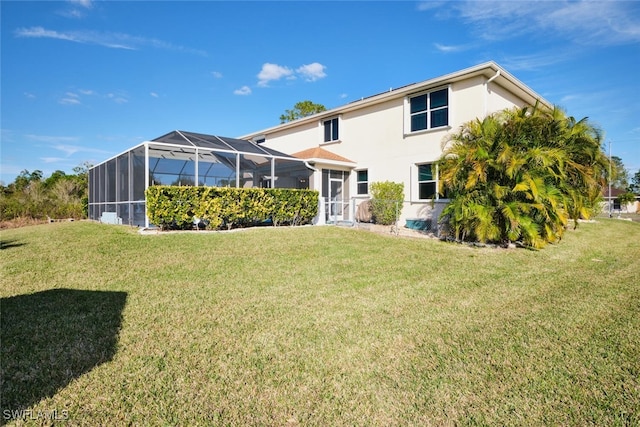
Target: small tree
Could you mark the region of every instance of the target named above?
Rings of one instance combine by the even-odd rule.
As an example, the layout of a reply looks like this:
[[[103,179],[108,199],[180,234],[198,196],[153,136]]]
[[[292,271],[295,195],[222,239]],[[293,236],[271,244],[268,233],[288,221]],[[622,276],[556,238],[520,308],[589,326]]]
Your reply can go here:
[[[280,122],[284,123],[315,114],[321,112],[326,111],[326,107],[321,104],[316,104],[308,100],[304,100],[295,104],[293,110],[285,110],[285,113],[280,116]]]
[[[627,191],[627,192],[619,194],[616,200],[620,203],[621,211],[624,207],[624,210],[628,210],[627,208],[628,204],[633,202],[635,199],[635,195],[633,192]]]
[[[371,205],[373,221],[378,224],[386,225],[390,225],[396,222],[399,218],[402,207],[404,187],[404,183],[398,183],[387,181],[383,182],[375,182],[370,185],[370,189],[372,196]]]

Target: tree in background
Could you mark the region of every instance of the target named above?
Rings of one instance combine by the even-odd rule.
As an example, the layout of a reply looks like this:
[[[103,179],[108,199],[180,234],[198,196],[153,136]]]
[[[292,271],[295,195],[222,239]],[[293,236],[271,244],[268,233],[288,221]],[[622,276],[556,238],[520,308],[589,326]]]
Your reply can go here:
[[[24,170],[17,176],[13,183],[0,187],[0,220],[5,221],[20,218],[28,218],[42,220],[48,217],[55,218],[72,218],[79,219],[87,216],[88,197],[88,170],[92,165],[85,163],[73,169],[76,174],[68,175],[62,171],[58,170],[52,173],[48,178],[44,179],[42,171],[38,170],[31,172]]]
[[[634,175],[632,178],[631,183],[630,190],[636,194],[640,194],[640,170],[638,170]]]
[[[616,156],[611,156],[612,168],[612,172],[611,183],[613,188],[622,189],[627,189],[629,186],[629,175],[625,167],[621,158]]]
[[[601,198],[608,168],[608,159],[601,147],[601,132],[585,119],[578,121],[557,108],[547,109],[537,106],[507,110],[465,124],[445,142],[445,149],[439,162],[441,191],[447,189],[451,201],[444,209],[441,217],[453,232],[456,239],[507,244],[516,241],[533,248],[539,248],[561,239],[568,221],[590,216]]]
[[[285,110],[285,113],[280,116],[280,122],[281,124],[305,117],[321,112],[326,111],[326,107],[320,104],[316,104],[308,100],[307,100],[296,103],[292,110]]]

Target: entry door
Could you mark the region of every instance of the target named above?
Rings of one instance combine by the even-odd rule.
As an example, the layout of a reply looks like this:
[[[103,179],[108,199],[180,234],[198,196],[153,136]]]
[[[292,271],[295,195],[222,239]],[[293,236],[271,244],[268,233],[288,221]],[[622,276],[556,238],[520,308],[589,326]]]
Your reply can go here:
[[[329,204],[330,208],[329,213],[329,220],[342,221],[343,219],[343,183],[342,178],[330,178],[330,185]]]
[[[328,223],[349,220],[349,178],[350,172],[338,170],[322,169],[322,185],[321,194],[324,201],[324,211],[325,219]]]

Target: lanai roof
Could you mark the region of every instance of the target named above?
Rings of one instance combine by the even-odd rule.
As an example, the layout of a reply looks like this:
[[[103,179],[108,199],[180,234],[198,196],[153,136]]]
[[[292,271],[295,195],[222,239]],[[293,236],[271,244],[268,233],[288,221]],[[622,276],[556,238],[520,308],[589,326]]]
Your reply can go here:
[[[251,154],[267,155],[271,156],[280,157],[291,158],[292,156],[286,154],[272,149],[255,144],[246,140],[183,131],[175,130],[150,141],[184,146],[236,152]]]

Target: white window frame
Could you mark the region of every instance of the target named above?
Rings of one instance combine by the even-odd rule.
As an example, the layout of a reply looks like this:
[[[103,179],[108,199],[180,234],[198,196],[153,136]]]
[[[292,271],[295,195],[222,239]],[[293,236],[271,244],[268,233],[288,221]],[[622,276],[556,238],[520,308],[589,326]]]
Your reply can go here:
[[[356,193],[355,191],[356,196],[365,196],[369,194],[369,170],[365,168],[361,169],[359,169],[355,170],[356,178]],[[359,173],[361,172],[366,172],[367,174],[367,180],[365,181],[360,181],[359,178]],[[360,184],[366,184],[368,190],[364,193],[360,193],[359,188]]]
[[[405,97],[404,102],[404,135],[412,135],[422,133],[449,129],[451,128],[452,108],[452,94],[451,85],[447,85],[411,94]],[[434,109],[431,109],[431,94],[442,90],[447,89],[447,103],[446,107],[438,107]],[[431,120],[431,112],[441,110],[447,107],[447,125],[432,127]],[[411,100],[414,98],[427,95],[427,109],[418,113],[411,113]],[[427,128],[413,131],[411,129],[411,117],[418,114],[426,114],[427,122]]]
[[[336,143],[341,142],[341,136],[343,132],[342,118],[341,114],[337,116],[332,116],[325,118],[319,120],[319,125],[320,133],[319,137],[320,141],[320,145],[328,144],[332,144]],[[332,122],[336,119],[338,134],[336,139],[332,139],[328,141],[325,141],[325,122]]]
[[[417,193],[416,196],[416,200],[420,201],[439,200],[439,194],[438,190],[439,182],[438,176],[439,172],[437,163],[433,162],[423,162],[416,164],[416,182],[417,184],[416,189]],[[429,183],[435,183],[435,190],[433,196],[426,198],[420,198],[421,193],[420,188],[422,183],[423,185]],[[432,180],[420,180],[420,167],[426,165],[431,165]]]

